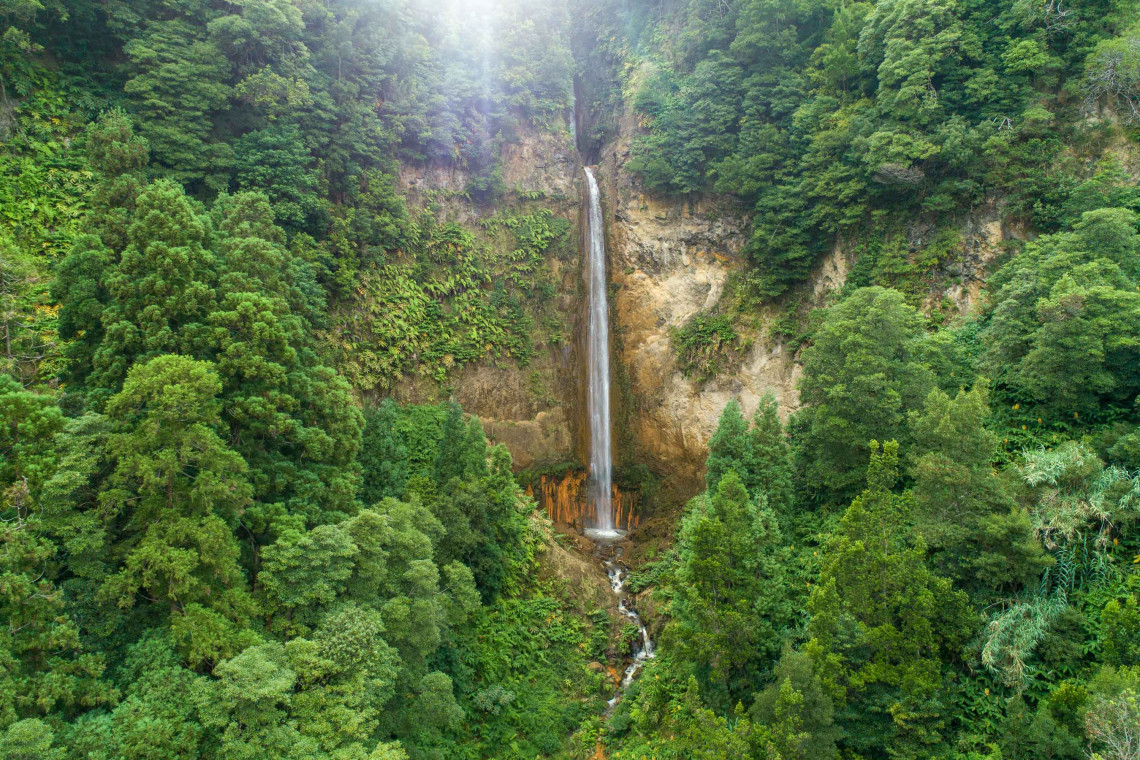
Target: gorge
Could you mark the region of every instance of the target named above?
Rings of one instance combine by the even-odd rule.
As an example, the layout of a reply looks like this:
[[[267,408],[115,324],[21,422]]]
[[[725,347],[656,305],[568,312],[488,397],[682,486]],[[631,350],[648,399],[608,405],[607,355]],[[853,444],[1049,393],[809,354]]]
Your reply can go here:
[[[1140,669],[1140,0],[235,0],[0,0],[0,760],[1138,760]]]

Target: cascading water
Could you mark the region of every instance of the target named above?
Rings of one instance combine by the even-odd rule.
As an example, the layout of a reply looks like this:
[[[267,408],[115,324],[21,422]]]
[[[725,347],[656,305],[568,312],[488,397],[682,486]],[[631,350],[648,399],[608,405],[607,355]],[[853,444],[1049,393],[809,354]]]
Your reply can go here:
[[[590,469],[595,512],[595,524],[593,532],[598,535],[615,535],[612,507],[612,462],[610,404],[609,345],[609,318],[607,296],[606,257],[602,211],[598,184],[591,169],[585,166],[588,194],[588,214],[587,218],[589,299],[588,342],[588,411],[590,423]]]
[[[619,613],[638,627],[639,638],[617,691],[608,704],[611,710],[648,659],[654,657],[654,645],[632,602],[624,596],[625,568],[619,563],[622,547],[615,545],[626,533],[615,529],[612,499],[612,449],[610,412],[609,325],[604,230],[599,187],[592,170],[585,166],[588,195],[587,233],[588,243],[589,318],[588,325],[588,411],[590,422],[590,469],[592,493],[595,507],[595,526],[586,532],[597,542],[612,589],[617,598]]]
[[[625,691],[647,661],[655,656],[655,648],[645,625],[630,601],[623,595],[626,571],[617,560],[621,548],[617,548],[614,554],[605,561],[606,571],[610,581],[611,587],[618,598],[619,612],[637,626],[639,639],[633,650],[633,658],[625,670],[619,688],[613,697],[607,703],[610,708],[616,705]]]

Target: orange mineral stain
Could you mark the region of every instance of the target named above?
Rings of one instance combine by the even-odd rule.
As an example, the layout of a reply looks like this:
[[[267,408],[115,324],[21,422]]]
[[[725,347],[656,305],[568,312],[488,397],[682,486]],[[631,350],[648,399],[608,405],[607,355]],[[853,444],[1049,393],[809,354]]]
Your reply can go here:
[[[594,506],[589,497],[588,479],[586,471],[570,471],[561,476],[547,475],[540,476],[536,490],[533,484],[527,488],[528,495],[534,496],[540,505],[555,523],[584,527],[594,523]],[[611,496],[615,527],[627,531],[638,525],[637,505],[637,492],[623,492],[615,483],[612,487]]]

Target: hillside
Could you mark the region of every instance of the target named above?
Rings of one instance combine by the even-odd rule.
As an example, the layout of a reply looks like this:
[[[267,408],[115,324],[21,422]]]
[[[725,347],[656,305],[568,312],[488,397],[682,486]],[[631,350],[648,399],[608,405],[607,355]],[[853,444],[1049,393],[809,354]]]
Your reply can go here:
[[[1140,8],[1135,1],[821,0],[240,0],[0,0],[0,760],[258,759],[353,760],[487,759],[1136,760],[1140,691]]]

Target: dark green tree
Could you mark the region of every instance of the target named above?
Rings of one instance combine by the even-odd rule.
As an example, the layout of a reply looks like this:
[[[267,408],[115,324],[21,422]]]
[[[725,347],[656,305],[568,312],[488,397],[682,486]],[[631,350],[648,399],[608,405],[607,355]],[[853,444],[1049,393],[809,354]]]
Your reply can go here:
[[[160,181],[148,187],[138,198],[136,214],[128,232],[129,243],[116,267],[106,272],[103,277],[109,301],[102,313],[103,339],[93,358],[93,373],[87,383],[94,391],[117,391],[133,364],[166,353],[180,353],[190,356],[202,354],[207,338],[206,320],[215,303],[216,259],[206,247],[208,227],[180,186],[170,181]]]
[[[219,437],[221,381],[209,363],[167,354],[131,369],[122,391],[109,400],[106,411],[117,427],[106,444],[114,468],[98,500],[107,520],[120,524],[111,549],[118,568],[106,578],[101,594],[108,601],[126,607],[142,600],[167,605],[172,615],[182,614],[190,604],[199,604],[231,620],[244,621],[254,609],[239,562],[239,549],[233,530],[252,495],[245,462]]]
[[[859,289],[828,311],[804,353],[804,371],[799,388],[804,407],[797,415],[792,427],[796,444],[796,462],[805,487],[815,498],[833,502],[849,499],[863,486],[864,463],[868,457],[867,440],[893,438],[905,443],[912,439],[906,423],[908,411],[919,409],[937,380],[930,366],[940,348],[931,342],[924,330],[924,320],[897,292],[876,287]]]
[[[793,497],[792,468],[789,450],[775,397],[770,394],[761,398],[750,427],[743,415],[738,402],[734,398],[725,406],[714,434],[709,443],[709,453],[706,463],[706,487],[710,493],[715,492],[722,477],[730,470],[735,470],[750,494],[755,498],[765,498],[771,508],[782,517],[789,515]]]
[[[825,549],[819,584],[811,591],[808,651],[821,677],[841,708],[839,722],[845,733],[841,746],[865,756],[883,753],[906,758],[928,757],[947,741],[942,668],[957,658],[976,620],[964,593],[953,589],[950,581],[933,573],[926,563],[926,547],[921,538],[912,546],[906,541],[913,508],[911,496],[894,492],[898,477],[898,443],[872,444],[866,489],[851,504]]]
[[[770,669],[777,659],[784,627],[790,622],[784,577],[780,556],[780,532],[775,515],[762,498],[759,505],[749,495],[735,470],[731,470],[721,479],[714,494],[696,497],[684,518],[678,541],[679,562],[675,594],[671,608],[675,619],[666,639],[693,665],[708,703],[727,711],[738,701],[749,697],[759,679]]]
[[[930,549],[932,564],[939,572],[979,598],[997,592],[1013,593],[1033,583],[1049,561],[1034,535],[1028,512],[1015,502],[1013,485],[995,469],[994,461],[1000,443],[997,436],[984,427],[989,414],[986,385],[978,384],[970,391],[961,390],[954,399],[938,388],[931,392],[921,412],[911,412],[910,426],[916,443],[911,472],[914,481],[915,527]]]
[[[1073,231],[1044,237],[1029,244],[991,279],[993,306],[981,338],[984,349],[980,363],[985,370],[1017,398],[1041,404],[1051,414],[1070,419],[1075,414],[1095,414],[1100,406],[1130,404],[1138,389],[1136,377],[1140,359],[1140,294],[1136,290],[1140,267],[1136,264],[1140,241],[1136,212],[1123,209],[1103,209],[1084,213]]]
[[[738,401],[732,399],[727,403],[720,416],[717,428],[708,444],[709,452],[706,462],[706,488],[710,493],[715,492],[720,481],[730,470],[735,470],[739,478],[741,473],[747,471],[751,462],[750,442],[748,436],[749,428]]]
[[[123,89],[135,100],[140,117],[140,134],[147,140],[155,167],[165,175],[184,184],[217,190],[226,187],[233,152],[230,146],[213,138],[213,119],[230,98],[229,63],[218,47],[207,39],[203,29],[180,17],[146,22],[141,33],[124,45],[129,77]]]

